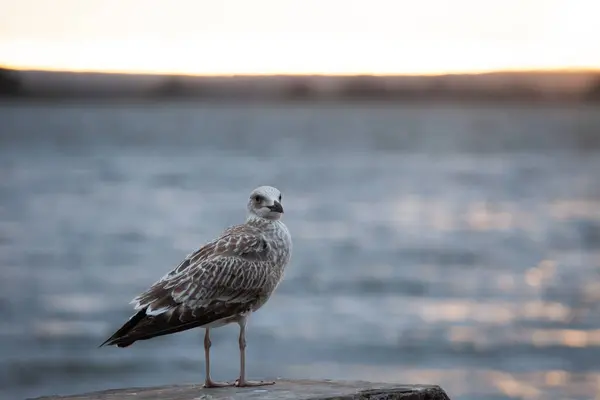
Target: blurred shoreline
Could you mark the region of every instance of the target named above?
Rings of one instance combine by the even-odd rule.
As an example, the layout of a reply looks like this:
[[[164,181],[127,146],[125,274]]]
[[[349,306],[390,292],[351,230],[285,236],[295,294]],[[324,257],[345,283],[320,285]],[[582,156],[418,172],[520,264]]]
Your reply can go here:
[[[19,70],[0,68],[0,99],[52,102],[87,101],[102,101],[149,102],[165,100],[219,102],[225,101],[269,103],[274,102],[313,102],[326,104],[339,102],[424,103],[479,103],[576,104],[600,102],[600,72],[593,71],[496,72],[472,74],[374,76],[370,75],[339,76],[317,75],[246,75],[224,76],[143,75],[115,73],[67,72]]]

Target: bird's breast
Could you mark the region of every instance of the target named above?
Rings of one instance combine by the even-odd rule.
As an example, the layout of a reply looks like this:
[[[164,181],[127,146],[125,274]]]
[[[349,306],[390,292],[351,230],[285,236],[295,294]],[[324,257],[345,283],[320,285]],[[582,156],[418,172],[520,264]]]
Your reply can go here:
[[[292,244],[291,236],[286,226],[282,222],[278,221],[274,225],[272,230],[269,233],[269,238],[271,250],[274,254],[278,264],[283,268],[289,261],[291,256]]]

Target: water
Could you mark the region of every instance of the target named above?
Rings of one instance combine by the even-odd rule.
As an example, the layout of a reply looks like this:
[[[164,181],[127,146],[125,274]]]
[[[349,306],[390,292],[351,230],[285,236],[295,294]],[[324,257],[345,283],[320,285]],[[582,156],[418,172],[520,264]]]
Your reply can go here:
[[[285,221],[293,235],[295,251],[285,280],[269,303],[250,320],[248,331],[248,369],[251,377],[326,378],[440,384],[453,399],[600,399],[600,178],[600,112],[593,108],[425,106],[360,104],[318,105],[208,105],[187,103],[70,105],[20,104],[0,106],[0,399],[12,399],[131,386],[202,382],[203,374],[202,330],[195,330],[138,343],[126,349],[96,347],[131,315],[129,300],[177,264],[181,258],[229,225],[243,221],[246,197],[256,185],[272,184],[284,192]],[[238,371],[237,328],[231,325],[213,333],[213,374],[216,379],[234,379]]]

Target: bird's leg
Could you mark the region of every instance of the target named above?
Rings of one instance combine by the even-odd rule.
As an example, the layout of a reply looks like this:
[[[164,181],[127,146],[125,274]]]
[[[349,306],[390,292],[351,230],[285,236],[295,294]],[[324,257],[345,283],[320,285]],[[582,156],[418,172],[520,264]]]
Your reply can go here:
[[[210,374],[210,349],[211,345],[209,329],[206,327],[204,339],[205,361],[205,368],[206,370],[204,388],[214,388],[221,387],[232,386],[232,384],[227,382],[216,382],[211,379]]]
[[[240,374],[239,378],[235,381],[235,386],[240,387],[263,386],[276,384],[272,381],[252,381],[246,380],[245,369],[245,355],[246,343],[245,334],[246,318],[242,318],[238,323],[240,327],[239,339],[240,361]]]

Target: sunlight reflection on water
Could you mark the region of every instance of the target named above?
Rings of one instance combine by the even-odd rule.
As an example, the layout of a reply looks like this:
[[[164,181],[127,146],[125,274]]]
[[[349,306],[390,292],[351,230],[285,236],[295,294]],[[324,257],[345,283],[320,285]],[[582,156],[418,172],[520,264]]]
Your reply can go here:
[[[110,387],[199,382],[203,369],[200,333],[192,331],[137,344],[126,350],[95,347],[131,313],[129,301],[200,244],[243,217],[246,193],[258,184],[273,183],[284,191],[285,220],[294,238],[293,262],[275,296],[249,323],[248,359],[251,375],[349,379],[440,384],[453,399],[520,398],[533,399],[600,398],[600,221],[599,148],[580,149],[577,125],[600,127],[600,117],[591,109],[554,110],[477,108],[328,107],[292,106],[275,109],[178,105],[87,109],[73,106],[0,108],[11,115],[0,136],[0,296],[0,399],[106,389]],[[233,377],[237,372],[236,329],[227,326],[214,335],[214,376]],[[485,121],[491,132],[457,130],[456,121]],[[48,119],[63,121],[68,130],[59,132],[45,129]],[[301,135],[294,128],[310,123],[316,130]],[[415,135],[405,126],[423,126],[427,134]],[[131,128],[141,120],[149,130],[141,132]],[[243,132],[229,126],[234,115]],[[435,114],[440,121],[434,131],[430,116]],[[114,129],[97,134],[111,120]],[[86,109],[86,120],[77,117]]]

